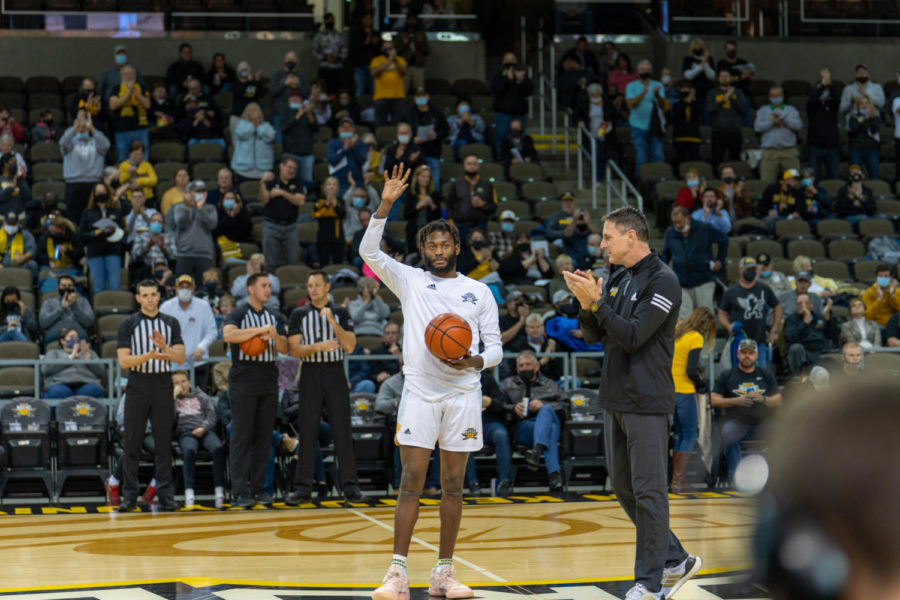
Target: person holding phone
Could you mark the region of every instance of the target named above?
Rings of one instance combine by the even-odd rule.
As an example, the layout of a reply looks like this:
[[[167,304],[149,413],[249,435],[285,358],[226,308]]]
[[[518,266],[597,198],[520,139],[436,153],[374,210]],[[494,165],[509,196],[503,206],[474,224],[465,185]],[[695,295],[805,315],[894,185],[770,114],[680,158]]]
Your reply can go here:
[[[81,337],[74,328],[62,330],[58,338],[59,348],[48,350],[44,358],[50,363],[41,367],[45,386],[42,398],[59,399],[80,395],[101,398],[105,396],[101,383],[106,376],[106,369],[101,363],[85,363],[86,360],[96,360],[100,358],[92,349],[87,339]],[[55,363],[51,361],[68,361],[68,363]]]
[[[38,332],[36,320],[32,311],[23,302],[18,288],[11,286],[6,286],[0,296],[0,343],[8,341],[36,341]]]

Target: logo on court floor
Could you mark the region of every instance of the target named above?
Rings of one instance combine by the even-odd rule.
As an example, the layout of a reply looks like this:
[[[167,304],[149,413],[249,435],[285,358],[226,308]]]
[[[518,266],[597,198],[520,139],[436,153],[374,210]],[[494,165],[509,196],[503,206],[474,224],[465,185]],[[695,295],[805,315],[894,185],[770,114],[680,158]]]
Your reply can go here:
[[[476,440],[478,435],[478,431],[474,428],[471,427],[462,432],[462,436],[463,440]]]
[[[474,305],[476,305],[478,299],[473,293],[469,292],[462,295],[462,300],[465,304],[465,302],[470,302]]]

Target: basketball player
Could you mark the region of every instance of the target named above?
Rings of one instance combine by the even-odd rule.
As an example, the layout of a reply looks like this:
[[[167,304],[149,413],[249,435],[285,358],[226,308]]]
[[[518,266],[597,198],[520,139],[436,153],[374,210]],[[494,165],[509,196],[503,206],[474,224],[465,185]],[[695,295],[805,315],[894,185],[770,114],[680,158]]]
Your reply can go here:
[[[609,478],[618,500],[637,529],[635,584],[627,593],[626,600],[654,600],[672,597],[685,582],[696,574],[702,564],[699,557],[688,555],[668,526],[667,459],[670,419],[675,407],[674,383],[671,374],[675,331],[681,298],[680,284],[673,272],[648,245],[649,230],[644,214],[630,206],[608,213],[605,219],[601,248],[607,252],[610,264],[623,267],[613,273],[604,287],[602,278],[596,282],[589,271],[563,272],[566,283],[581,305],[579,323],[587,343],[603,342],[606,352],[600,384],[599,397],[605,414],[604,433]]]
[[[182,364],[185,359],[185,347],[183,343],[179,323],[175,318],[158,312],[160,293],[157,284],[151,280],[144,280],[137,285],[135,298],[141,309],[120,323],[117,339],[117,358],[122,368],[131,370],[128,379],[124,409],[124,422],[123,493],[118,512],[127,512],[136,509],[138,490],[138,465],[146,423],[150,420],[155,447],[155,474],[160,511],[174,511],[176,507],[172,482],[171,442],[175,419],[171,373],[173,364]]]
[[[376,274],[400,299],[404,317],[403,370],[405,379],[398,412],[396,442],[399,446],[403,468],[394,526],[394,555],[382,586],[373,593],[374,600],[409,600],[409,582],[406,570],[406,559],[432,450],[438,441],[440,446],[442,501],[440,505],[440,547],[437,567],[431,570],[430,595],[451,598],[472,598],[473,590],[454,579],[452,558],[460,523],[465,466],[470,453],[482,449],[482,439],[480,371],[498,364],[502,358],[497,306],[487,285],[456,273],[456,259],[460,249],[459,233],[455,226],[445,221],[432,221],[418,231],[417,246],[425,264],[425,271],[398,262],[380,250],[386,219],[394,203],[406,189],[409,173],[401,166],[386,174],[381,204],[371,219],[359,249],[359,254]],[[459,360],[438,360],[427,349],[424,342],[425,329],[432,318],[443,313],[454,313],[464,318],[471,327],[473,335],[469,353]],[[484,351],[478,355],[479,339],[484,345]]]
[[[275,499],[264,490],[266,470],[271,447],[272,431],[275,424],[278,396],[278,372],[275,362],[278,353],[287,354],[288,348],[284,318],[279,312],[274,312],[266,307],[272,293],[268,274],[256,273],[247,278],[248,301],[229,313],[224,322],[223,337],[225,343],[231,344],[231,356],[233,364],[229,372],[229,392],[233,418],[230,439],[230,458],[232,489],[232,507],[250,508],[255,504],[270,505]],[[240,349],[240,344],[257,336],[268,342],[268,347],[258,356],[247,355]]]

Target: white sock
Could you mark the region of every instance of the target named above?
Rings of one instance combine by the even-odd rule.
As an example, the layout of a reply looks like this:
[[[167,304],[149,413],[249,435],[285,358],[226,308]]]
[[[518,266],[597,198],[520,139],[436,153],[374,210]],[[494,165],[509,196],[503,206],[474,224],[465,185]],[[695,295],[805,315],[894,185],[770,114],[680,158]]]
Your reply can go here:
[[[194,494],[194,490],[190,488],[185,490],[185,503],[188,507],[194,505],[195,496]]]
[[[215,487],[215,497],[218,498],[224,498],[224,487],[220,486],[216,486],[218,487]]]
[[[110,475],[110,476],[108,480],[108,484],[111,486],[115,486],[119,485],[119,481],[114,475]]]
[[[407,557],[403,555],[394,554],[390,565],[395,565],[401,568],[405,576],[406,573],[406,561]]]
[[[436,567],[438,572],[451,568],[452,568],[452,559],[438,559]]]
[[[154,478],[153,478],[150,483],[149,485],[155,487],[156,487],[157,483],[156,479]]]

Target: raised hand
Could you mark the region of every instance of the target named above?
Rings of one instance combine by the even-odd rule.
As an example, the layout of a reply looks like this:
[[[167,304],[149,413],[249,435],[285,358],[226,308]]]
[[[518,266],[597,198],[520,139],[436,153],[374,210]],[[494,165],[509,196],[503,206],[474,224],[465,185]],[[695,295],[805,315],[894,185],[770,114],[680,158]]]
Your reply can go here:
[[[382,202],[386,202],[392,205],[401,196],[408,186],[408,180],[411,173],[410,169],[403,170],[405,165],[402,162],[399,166],[395,165],[391,174],[384,170],[384,175],[385,181],[382,193]]]

